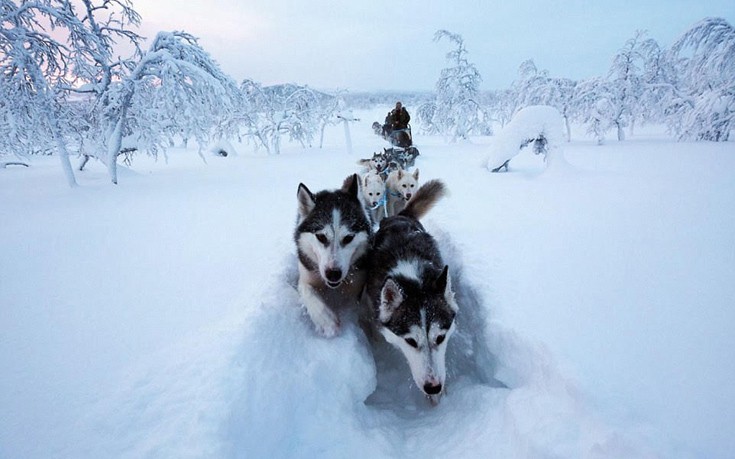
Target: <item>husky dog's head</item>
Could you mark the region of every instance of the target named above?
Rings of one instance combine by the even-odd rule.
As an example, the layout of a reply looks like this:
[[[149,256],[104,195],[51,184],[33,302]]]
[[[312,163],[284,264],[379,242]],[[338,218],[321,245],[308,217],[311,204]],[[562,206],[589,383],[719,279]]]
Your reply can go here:
[[[412,173],[410,173],[401,169],[391,172],[389,180],[392,191],[399,193],[403,199],[407,201],[411,199],[411,198],[418,188],[419,169],[415,169]]]
[[[298,189],[298,224],[295,237],[300,262],[310,271],[317,272],[325,284],[331,288],[337,288],[345,279],[354,263],[367,252],[372,231],[369,218],[360,200],[360,180],[356,174],[346,178],[341,189],[334,191],[324,191],[314,194],[302,183]]]
[[[362,194],[365,204],[372,208],[378,205],[385,196],[385,183],[382,177],[374,170],[367,173],[363,176],[362,190]]]
[[[380,135],[382,131],[382,125],[376,121],[372,123],[372,128],[374,132],[376,135]]]
[[[375,170],[381,172],[386,168],[387,164],[387,160],[386,156],[382,153],[376,152],[370,160],[370,167],[369,165],[370,170]]]
[[[380,303],[377,311],[380,331],[387,341],[402,352],[409,365],[414,382],[430,399],[433,403],[437,403],[445,385],[446,373],[445,357],[448,341],[455,329],[455,318],[458,308],[452,289],[447,266],[437,275],[424,272],[418,264],[406,262],[395,268],[384,283],[380,293]]]

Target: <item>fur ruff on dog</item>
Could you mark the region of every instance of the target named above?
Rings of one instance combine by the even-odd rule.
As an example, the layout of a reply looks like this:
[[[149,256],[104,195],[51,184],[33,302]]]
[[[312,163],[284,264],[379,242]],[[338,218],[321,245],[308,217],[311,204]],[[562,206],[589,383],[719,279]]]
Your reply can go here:
[[[361,200],[360,180],[356,174],[346,178],[341,189],[333,191],[324,191],[314,194],[303,183],[298,186],[298,218],[294,238],[297,247],[299,272],[298,289],[301,299],[317,331],[328,338],[338,333],[340,324],[336,309],[343,305],[357,304],[364,285],[365,275],[364,267],[372,236],[372,224]]]

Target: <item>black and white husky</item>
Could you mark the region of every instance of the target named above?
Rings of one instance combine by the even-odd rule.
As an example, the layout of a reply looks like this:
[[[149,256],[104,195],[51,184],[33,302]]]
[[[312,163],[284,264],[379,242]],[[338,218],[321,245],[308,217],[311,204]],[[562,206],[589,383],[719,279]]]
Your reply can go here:
[[[425,230],[419,221],[446,192],[444,184],[436,179],[422,185],[400,214],[382,220],[369,257],[366,295],[373,324],[386,340],[403,354],[409,365],[414,382],[435,405],[444,391],[446,375],[445,355],[448,341],[455,329],[454,319],[458,309],[451,286],[448,267],[444,264],[436,242]]]
[[[366,256],[371,243],[372,225],[361,199],[360,180],[356,174],[345,179],[341,189],[333,191],[320,191],[314,195],[302,182],[298,188],[298,219],[294,237],[297,248],[299,272],[298,289],[302,301],[318,332],[327,337],[334,336],[339,330],[339,319],[336,310],[342,306],[358,303],[365,281]]]

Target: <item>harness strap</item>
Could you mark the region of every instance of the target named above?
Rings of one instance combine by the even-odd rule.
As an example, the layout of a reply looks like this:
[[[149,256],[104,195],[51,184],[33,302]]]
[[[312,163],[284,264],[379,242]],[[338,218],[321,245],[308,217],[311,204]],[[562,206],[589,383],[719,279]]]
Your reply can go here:
[[[374,206],[373,206],[369,209],[373,210],[377,209],[383,205],[384,209],[385,217],[387,217],[387,194],[384,194],[380,201]]]

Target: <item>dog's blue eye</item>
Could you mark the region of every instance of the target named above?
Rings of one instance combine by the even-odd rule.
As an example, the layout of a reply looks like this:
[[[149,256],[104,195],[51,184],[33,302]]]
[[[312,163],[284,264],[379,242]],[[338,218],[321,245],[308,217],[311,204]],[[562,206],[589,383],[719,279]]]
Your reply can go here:
[[[354,235],[347,235],[349,236],[345,236],[342,241],[342,244],[345,245],[349,244],[354,239]]]
[[[319,242],[326,246],[329,242],[327,237],[323,234],[316,234],[316,237]]]
[[[407,338],[405,339],[406,343],[415,348],[418,348],[418,343],[412,338]]]
[[[444,341],[445,337],[445,335],[439,335],[436,339],[436,344],[439,345]]]

